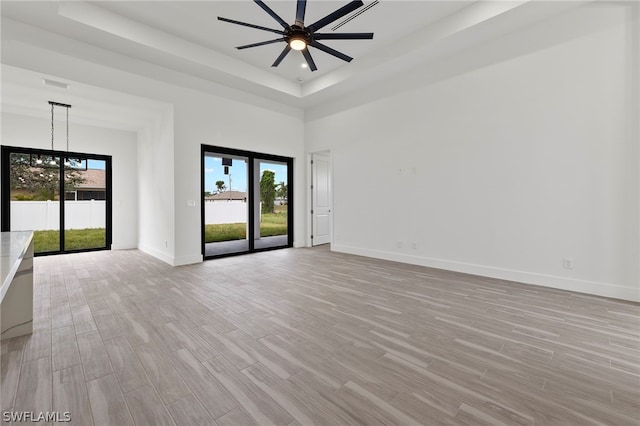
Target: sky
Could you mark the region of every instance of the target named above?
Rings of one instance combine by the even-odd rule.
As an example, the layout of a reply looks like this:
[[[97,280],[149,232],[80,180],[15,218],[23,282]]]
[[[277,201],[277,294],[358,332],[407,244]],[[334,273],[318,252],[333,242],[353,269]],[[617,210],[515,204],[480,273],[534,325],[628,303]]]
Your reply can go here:
[[[216,192],[217,188],[214,182],[221,180],[225,182],[226,190],[229,190],[229,176],[224,174],[224,172],[220,157],[215,157],[205,156],[205,191],[212,192]],[[247,192],[247,164],[243,160],[233,159],[232,167],[229,167],[231,178],[231,190],[236,191]],[[286,164],[264,162],[260,161],[260,175],[265,170],[271,170],[275,172],[275,183],[285,182],[287,185],[287,168]]]
[[[106,166],[106,162],[103,160],[99,160],[87,159],[86,161],[87,169],[90,169],[105,170]],[[77,165],[79,169],[84,169],[85,164],[83,159],[83,162]]]
[[[105,168],[105,161],[103,160],[93,160],[89,159],[88,162],[88,169],[97,169],[104,170]]]
[[[207,156],[205,159],[205,191],[213,192],[217,191],[215,181],[224,180],[227,191],[229,188],[229,176],[224,174],[224,172],[220,157],[211,157]],[[230,168],[231,178],[231,190],[245,192],[247,191],[247,164],[241,160],[234,159],[233,164]],[[264,162],[260,161],[260,175],[265,170],[271,170],[275,172],[275,183],[285,182],[287,185],[287,168],[286,164]],[[105,169],[105,162],[102,160],[94,160],[88,159],[88,169]]]

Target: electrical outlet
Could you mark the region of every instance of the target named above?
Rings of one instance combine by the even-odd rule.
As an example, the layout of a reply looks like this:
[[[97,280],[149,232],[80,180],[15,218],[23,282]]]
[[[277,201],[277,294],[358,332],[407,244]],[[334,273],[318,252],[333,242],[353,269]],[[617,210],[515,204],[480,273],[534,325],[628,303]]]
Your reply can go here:
[[[566,269],[573,269],[574,267],[574,262],[572,258],[563,258],[562,263],[563,268]]]
[[[168,241],[167,240],[163,241],[165,242],[165,248],[168,248]]]
[[[396,247],[399,248],[403,248],[403,242],[401,241],[397,241],[396,243]]]
[[[417,244],[416,242],[412,242],[412,249],[415,250],[417,249]]]

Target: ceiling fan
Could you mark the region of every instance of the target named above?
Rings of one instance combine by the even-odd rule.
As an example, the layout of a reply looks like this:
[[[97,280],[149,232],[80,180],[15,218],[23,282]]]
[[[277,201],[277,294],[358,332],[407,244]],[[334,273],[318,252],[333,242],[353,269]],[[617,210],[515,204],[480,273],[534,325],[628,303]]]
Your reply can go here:
[[[295,23],[290,25],[261,0],[253,1],[281,25],[283,29],[274,29],[221,17],[217,19],[226,22],[271,32],[281,35],[282,37],[276,39],[235,47],[239,50],[281,42],[287,43],[283,51],[276,59],[271,67],[277,67],[292,49],[301,51],[311,71],[316,71],[317,67],[309,51],[308,46],[316,48],[349,63],[353,58],[319,42],[318,40],[344,40],[373,39],[373,33],[317,33],[318,30],[352,12],[364,5],[361,0],[354,0],[321,19],[305,27],[304,20],[307,0],[297,0],[297,5]]]

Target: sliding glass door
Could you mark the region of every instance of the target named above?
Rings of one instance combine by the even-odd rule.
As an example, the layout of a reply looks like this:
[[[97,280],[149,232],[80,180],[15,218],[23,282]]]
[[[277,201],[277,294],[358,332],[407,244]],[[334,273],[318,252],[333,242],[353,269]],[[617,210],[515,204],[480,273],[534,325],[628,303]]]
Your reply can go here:
[[[256,213],[259,217],[259,226],[255,226],[254,244],[256,249],[286,246],[288,242],[289,232],[289,206],[288,163],[256,159],[255,165],[258,172],[259,180],[256,189],[258,193],[256,197],[260,202]]]
[[[291,188],[293,159],[252,152],[202,145],[202,252],[205,258],[211,258],[278,248],[291,247],[293,243],[292,227]]]
[[[248,181],[248,157],[210,152],[204,152],[204,189],[203,193],[204,217],[204,254],[208,257],[241,253],[249,251],[248,230],[248,218],[249,214],[247,185]]]
[[[13,231],[32,230],[36,231],[34,238],[34,253],[58,252],[61,250],[60,235],[60,157],[53,155],[46,155],[42,153],[34,154],[18,152],[7,153],[9,160],[9,168],[3,166],[3,184],[10,183],[10,211],[3,211],[3,222],[5,218],[11,218],[11,226],[7,230],[3,225],[3,231],[9,230]]]
[[[106,169],[107,165],[105,160],[94,159],[86,158],[67,158],[65,162],[65,200],[63,205],[65,222],[64,231],[65,251],[105,248],[107,243],[106,215],[107,211],[106,187],[107,177]]]
[[[34,231],[34,251],[37,255],[62,253],[102,249],[109,249],[111,244],[111,157],[90,154],[30,149],[2,146],[2,195],[2,231]]]

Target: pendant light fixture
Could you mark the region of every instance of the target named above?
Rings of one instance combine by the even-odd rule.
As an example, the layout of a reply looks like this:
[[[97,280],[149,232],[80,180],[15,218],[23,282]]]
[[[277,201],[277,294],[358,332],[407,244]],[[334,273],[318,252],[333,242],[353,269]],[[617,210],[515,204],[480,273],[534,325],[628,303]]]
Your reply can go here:
[[[66,148],[67,154],[68,156],[69,148],[69,111],[70,105],[67,105],[66,108]],[[70,161],[68,157],[66,157],[64,163],[65,166],[70,166]]]
[[[54,151],[54,107],[57,106],[66,108],[66,150],[68,154],[69,148],[69,109],[72,105],[60,103],[52,101],[48,101],[51,106],[51,150]],[[52,157],[49,163],[51,165],[55,165],[57,164],[54,157]],[[65,166],[69,166],[70,164],[69,160],[67,157],[64,162]],[[39,164],[42,162],[35,161]]]

